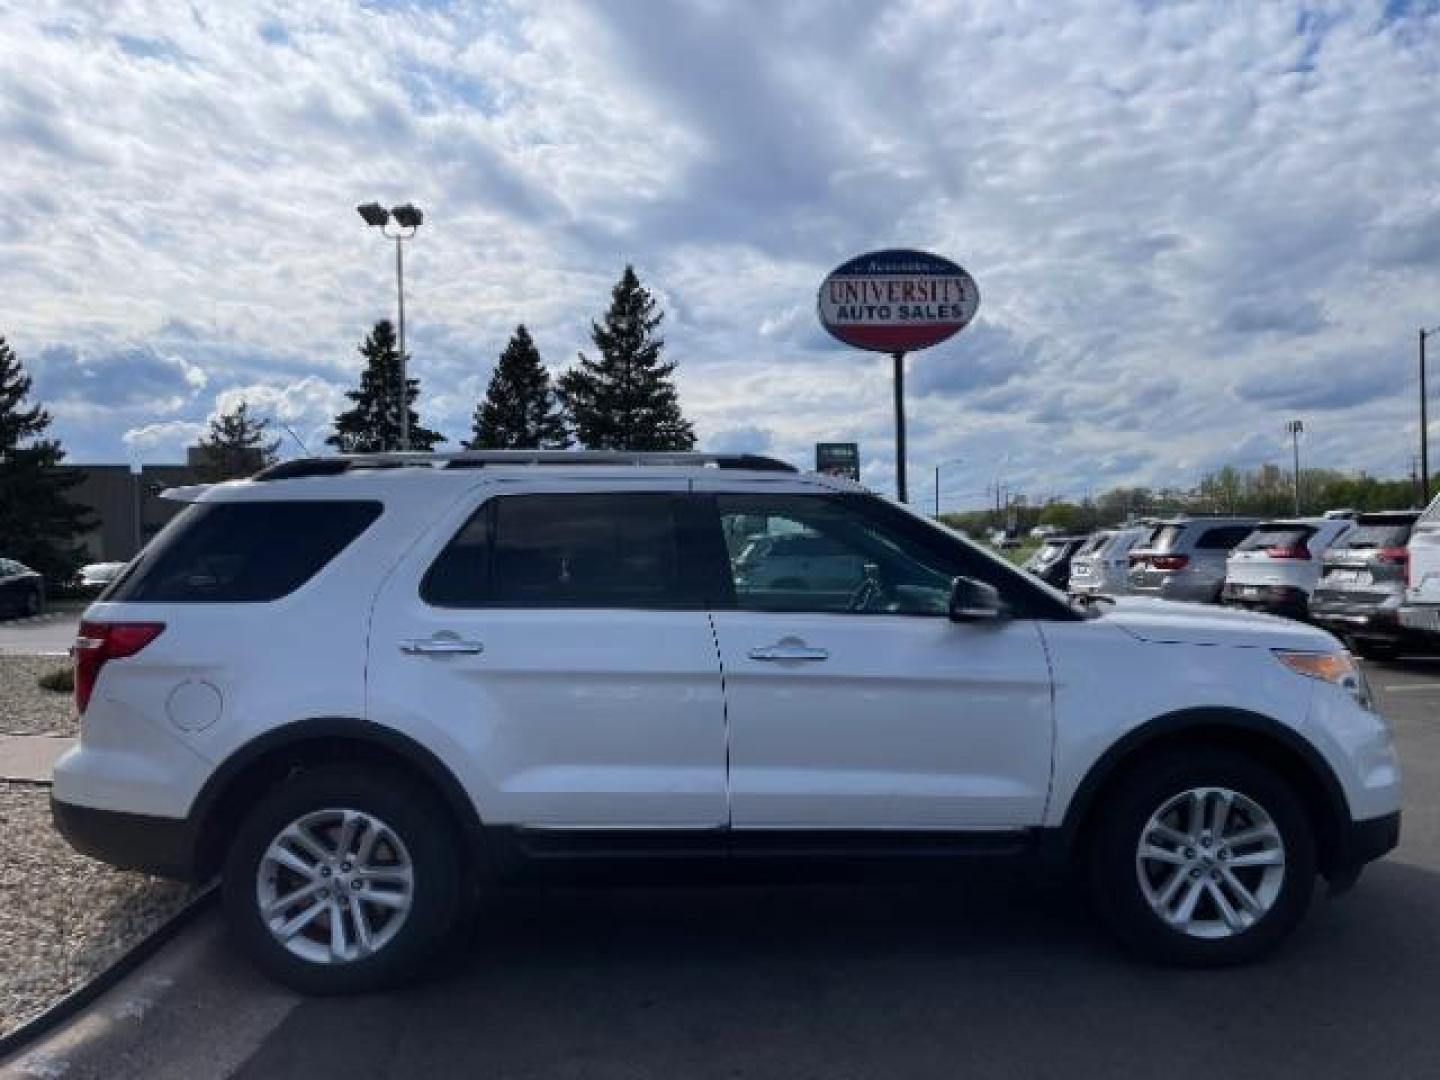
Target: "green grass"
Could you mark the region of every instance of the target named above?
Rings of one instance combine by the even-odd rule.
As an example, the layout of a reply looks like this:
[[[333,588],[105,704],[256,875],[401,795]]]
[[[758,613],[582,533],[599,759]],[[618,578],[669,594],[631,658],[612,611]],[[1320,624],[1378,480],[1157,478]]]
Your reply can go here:
[[[1026,539],[1019,547],[1001,550],[1000,554],[1018,567],[1031,557],[1040,546],[1040,542]]]

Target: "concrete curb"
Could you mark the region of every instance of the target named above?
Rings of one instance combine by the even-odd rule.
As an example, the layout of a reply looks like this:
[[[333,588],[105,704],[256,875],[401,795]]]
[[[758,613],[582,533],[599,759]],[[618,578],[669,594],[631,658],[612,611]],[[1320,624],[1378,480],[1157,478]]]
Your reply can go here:
[[[0,1068],[14,1063],[10,1060],[29,1050],[34,1043],[78,1014],[103,994],[116,985],[193,921],[201,913],[215,906],[219,888],[212,884],[207,886],[172,916],[116,960],[112,965],[0,1039]]]

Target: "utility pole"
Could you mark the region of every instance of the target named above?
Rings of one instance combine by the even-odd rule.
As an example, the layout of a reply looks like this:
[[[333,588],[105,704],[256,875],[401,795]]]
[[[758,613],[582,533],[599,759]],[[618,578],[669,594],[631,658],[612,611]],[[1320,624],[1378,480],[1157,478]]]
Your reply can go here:
[[[1301,485],[1300,462],[1298,447],[1298,436],[1304,429],[1302,420],[1297,419],[1287,422],[1286,429],[1292,437],[1294,460],[1294,511],[1296,518],[1301,515]]]
[[[935,519],[939,518],[941,509],[940,496],[941,472],[942,467],[963,463],[964,458],[955,458],[937,463],[934,468],[935,480],[934,511]]]
[[[1420,329],[1418,334],[1419,356],[1420,454],[1421,506],[1428,506],[1431,494],[1428,458],[1428,408],[1426,382],[1426,349],[1427,339],[1440,331],[1440,327]]]

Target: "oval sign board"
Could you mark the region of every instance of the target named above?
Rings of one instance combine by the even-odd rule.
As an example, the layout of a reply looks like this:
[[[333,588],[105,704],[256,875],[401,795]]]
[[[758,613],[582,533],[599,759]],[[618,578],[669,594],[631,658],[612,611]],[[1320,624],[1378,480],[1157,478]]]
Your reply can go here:
[[[980,298],[974,279],[960,266],[945,258],[920,251],[897,249],[861,254],[838,267],[822,283],[818,298],[818,314],[826,330],[840,341],[857,348],[890,353],[915,351],[939,344],[964,328],[975,316]]]

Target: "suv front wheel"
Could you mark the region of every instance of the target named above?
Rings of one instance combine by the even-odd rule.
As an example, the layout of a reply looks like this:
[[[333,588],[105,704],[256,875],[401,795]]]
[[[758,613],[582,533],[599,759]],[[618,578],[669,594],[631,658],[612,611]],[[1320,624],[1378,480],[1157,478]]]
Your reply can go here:
[[[362,992],[390,985],[415,972],[455,922],[459,907],[461,872],[456,841],[443,808],[428,793],[399,775],[355,765],[337,765],[302,771],[262,798],[243,822],[229,852],[223,872],[223,896],[228,922],[247,954],[270,976],[300,992],[319,994]]]
[[[1313,827],[1291,786],[1272,770],[1243,755],[1217,749],[1190,748],[1147,759],[1122,779],[1103,808],[1091,851],[1091,884],[1101,914],[1121,940],[1150,958],[1190,966],[1214,966],[1247,962],[1273,948],[1296,927],[1308,907],[1315,886],[1316,860]]]

